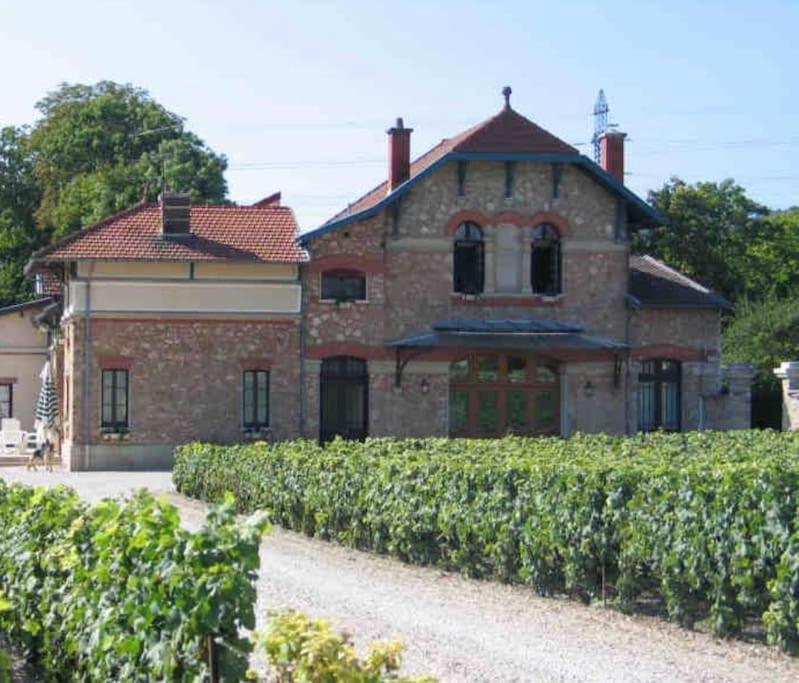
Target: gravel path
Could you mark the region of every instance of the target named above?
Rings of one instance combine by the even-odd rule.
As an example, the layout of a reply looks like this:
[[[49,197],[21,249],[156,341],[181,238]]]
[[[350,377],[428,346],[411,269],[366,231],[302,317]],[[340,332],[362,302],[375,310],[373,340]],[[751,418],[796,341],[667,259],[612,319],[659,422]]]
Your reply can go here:
[[[258,585],[258,613],[262,624],[266,611],[288,607],[333,620],[337,625],[355,634],[359,643],[374,639],[399,638],[407,643],[405,671],[410,674],[431,674],[443,681],[695,681],[722,682],[799,681],[799,663],[761,644],[718,640],[706,634],[688,631],[656,619],[626,615],[597,607],[586,607],[566,600],[538,598],[528,589],[470,580],[428,568],[410,567],[389,559],[358,552],[275,528],[260,549],[263,569]],[[0,476],[29,483],[68,483],[92,500],[142,486],[170,495],[188,528],[198,527],[204,517],[205,505],[174,493],[168,473],[126,473],[48,474],[2,469]]]

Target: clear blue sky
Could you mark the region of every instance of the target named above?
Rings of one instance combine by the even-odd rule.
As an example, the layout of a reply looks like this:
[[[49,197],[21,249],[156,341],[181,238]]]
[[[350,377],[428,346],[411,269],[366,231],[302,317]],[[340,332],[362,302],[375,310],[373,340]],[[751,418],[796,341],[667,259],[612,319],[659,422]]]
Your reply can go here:
[[[606,89],[612,120],[628,133],[627,184],[642,195],[675,174],[689,181],[736,178],[756,200],[778,209],[799,204],[799,0],[539,2],[244,2],[200,2],[107,0],[103,2],[0,0],[0,125],[31,122],[36,100],[63,81],[88,83],[108,79],[143,86],[163,105],[187,118],[189,127],[230,160],[228,179],[231,199],[247,203],[280,189],[305,230],[314,227],[385,177],[385,129],[400,114],[415,129],[411,146],[414,155],[500,110],[502,86],[512,85],[514,108],[570,143],[587,143],[592,131],[591,110],[599,87]]]

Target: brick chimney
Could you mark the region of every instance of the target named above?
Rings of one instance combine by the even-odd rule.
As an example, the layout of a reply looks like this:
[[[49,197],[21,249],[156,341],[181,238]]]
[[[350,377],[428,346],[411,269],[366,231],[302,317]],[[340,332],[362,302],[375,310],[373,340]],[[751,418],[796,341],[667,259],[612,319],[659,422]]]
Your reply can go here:
[[[388,192],[392,191],[398,186],[410,178],[410,137],[413,129],[403,127],[403,118],[397,118],[395,126],[387,130],[388,138]]]
[[[162,212],[162,232],[164,236],[183,236],[191,234],[190,215],[190,197],[188,194],[165,191],[159,196]]]
[[[601,167],[619,182],[624,184],[624,140],[627,134],[613,130],[609,130],[602,134],[600,138],[600,163]]]

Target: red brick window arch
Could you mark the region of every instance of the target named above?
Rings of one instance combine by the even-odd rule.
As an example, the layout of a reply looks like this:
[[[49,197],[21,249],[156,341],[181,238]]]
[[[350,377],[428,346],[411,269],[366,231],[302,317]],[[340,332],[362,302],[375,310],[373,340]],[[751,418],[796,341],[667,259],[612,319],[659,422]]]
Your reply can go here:
[[[484,286],[484,275],[485,259],[483,230],[476,222],[466,221],[459,225],[454,234],[453,259],[453,288],[455,292],[470,295],[482,293]]]
[[[540,223],[533,228],[531,243],[531,287],[534,294],[553,296],[561,293],[561,258],[561,242],[559,233],[556,227],[550,223]]]
[[[321,273],[321,299],[339,302],[360,301],[365,301],[367,296],[366,289],[366,274],[358,269],[349,269],[339,268],[325,271]]]

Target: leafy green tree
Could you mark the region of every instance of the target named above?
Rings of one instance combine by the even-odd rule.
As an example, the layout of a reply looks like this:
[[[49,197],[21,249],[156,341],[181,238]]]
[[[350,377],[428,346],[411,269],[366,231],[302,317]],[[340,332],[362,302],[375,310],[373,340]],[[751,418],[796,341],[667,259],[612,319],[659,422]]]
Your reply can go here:
[[[799,292],[799,209],[793,209],[777,212],[757,220],[755,234],[747,245],[747,268],[740,276],[746,281],[748,297],[765,299],[790,297]]]
[[[33,214],[39,202],[39,192],[33,177],[33,160],[26,144],[25,131],[11,127],[0,128],[0,306],[18,302],[30,297],[32,293],[30,284],[23,274],[24,265],[30,253],[44,242],[46,236],[35,229]]]
[[[194,202],[224,202],[228,191],[224,177],[227,159],[209,149],[200,138],[185,129],[183,119],[153,100],[145,90],[130,85],[104,81],[93,85],[63,84],[36,104],[42,117],[30,129],[0,128],[0,306],[32,297],[31,284],[22,272],[33,250],[128,207],[143,199],[154,201],[163,186],[190,194]]]
[[[678,178],[674,177],[660,189],[649,193],[649,202],[669,219],[669,225],[637,235],[632,248],[639,253],[649,253],[733,301],[737,300],[747,292],[747,278],[742,276],[750,273],[755,265],[749,252],[750,242],[758,236],[760,219],[769,214],[768,208],[750,199],[742,188],[731,179],[720,182],[701,182],[691,186]]]
[[[105,81],[92,85],[63,85],[36,104],[42,118],[30,132],[30,147],[35,159],[34,175],[42,194],[42,200],[35,214],[39,226],[52,232],[55,239],[64,236],[87,224],[106,217],[142,199],[154,200],[164,184],[171,189],[190,193],[194,201],[224,202],[227,190],[224,174],[227,164],[225,157],[214,153],[194,134],[184,130],[183,119],[154,101],[146,91],[129,85]]]

